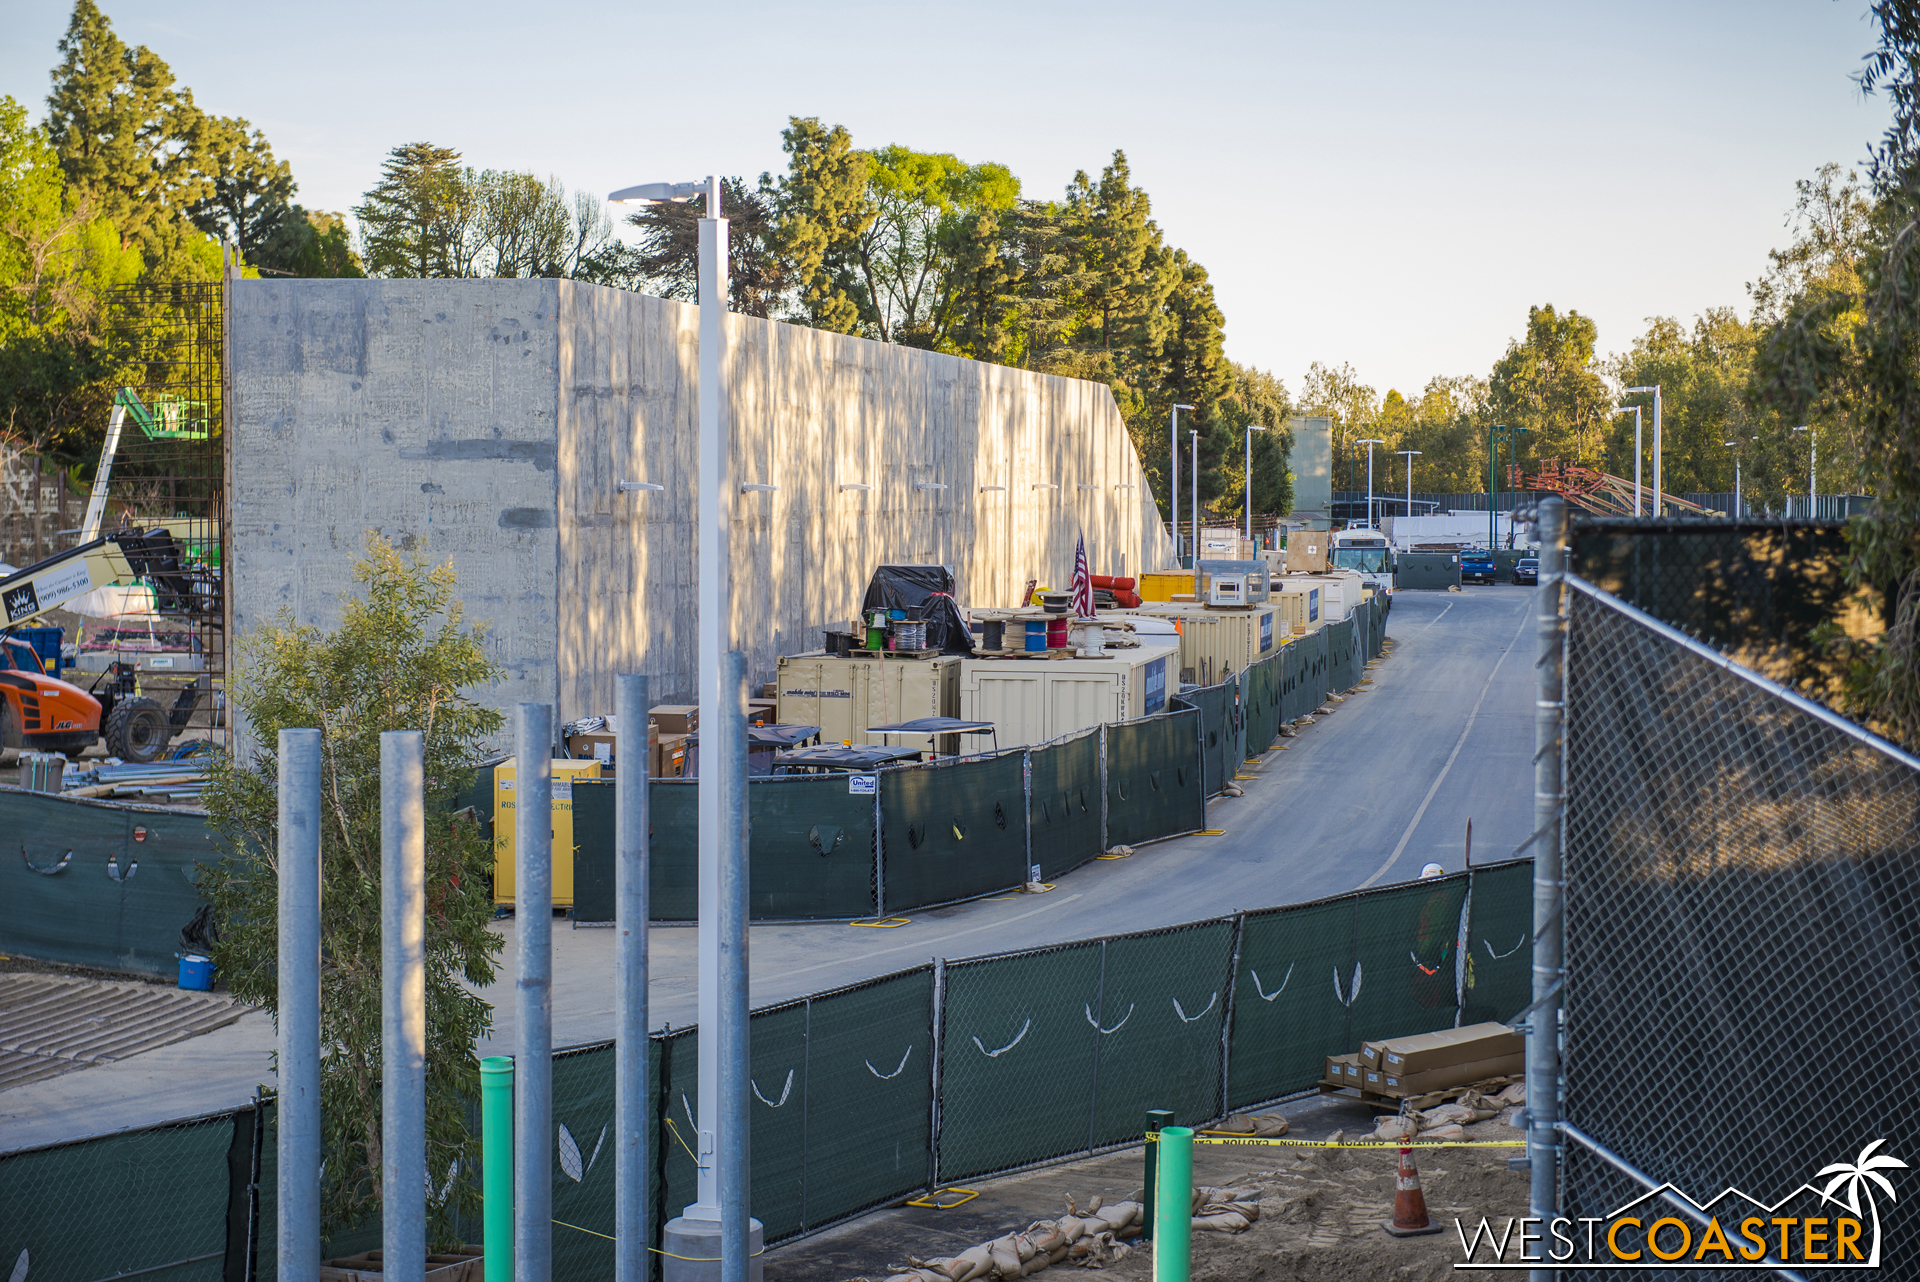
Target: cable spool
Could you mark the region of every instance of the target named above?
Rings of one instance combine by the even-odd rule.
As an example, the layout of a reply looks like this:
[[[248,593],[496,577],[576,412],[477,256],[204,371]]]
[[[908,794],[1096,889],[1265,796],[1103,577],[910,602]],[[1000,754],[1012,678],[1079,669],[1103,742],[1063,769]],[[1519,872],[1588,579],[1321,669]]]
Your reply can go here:
[[[984,622],[982,638],[982,649],[989,651],[998,651],[1003,648],[1005,625],[1003,620],[989,620]]]

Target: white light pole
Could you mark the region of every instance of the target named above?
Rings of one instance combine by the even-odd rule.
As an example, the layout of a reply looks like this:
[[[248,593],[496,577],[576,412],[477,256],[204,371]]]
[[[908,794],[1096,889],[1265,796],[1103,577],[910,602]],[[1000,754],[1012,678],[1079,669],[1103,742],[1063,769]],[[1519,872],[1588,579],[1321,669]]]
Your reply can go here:
[[[1353,443],[1368,445],[1368,473],[1367,522],[1368,528],[1377,528],[1374,518],[1374,510],[1373,485],[1374,481],[1373,466],[1373,446],[1386,444],[1383,440],[1367,438]]]
[[[1199,552],[1202,536],[1197,491],[1198,459],[1197,446],[1197,430],[1190,428],[1190,502],[1192,529],[1192,554],[1195,602],[1200,600],[1201,573]]]
[[[1742,471],[1740,454],[1735,453],[1736,473],[1735,506],[1732,518],[1738,520],[1742,513]],[[1724,446],[1737,450],[1739,442],[1733,440],[1723,442]]]
[[[1412,491],[1412,458],[1421,455],[1422,451],[1414,450],[1403,450],[1395,452],[1406,457],[1407,477],[1407,509],[1406,514],[1410,519],[1413,514],[1411,507],[1412,501],[1411,497]]]
[[[1251,435],[1255,432],[1264,432],[1268,430],[1265,426],[1248,425],[1245,430],[1245,470],[1244,485],[1246,497],[1246,539],[1252,541],[1252,506]]]
[[[699,1043],[696,1201],[666,1227],[666,1249],[695,1263],[719,1258],[726,1279],[759,1278],[759,1222],[745,1222],[734,1202],[747,1185],[745,1036],[728,1036],[746,1023],[746,933],[744,912],[728,912],[722,889],[744,888],[745,836],[727,821],[745,812],[744,754],[728,751],[734,711],[741,706],[742,690],[728,688],[725,674],[732,649],[729,528],[733,493],[724,382],[727,371],[728,225],[722,214],[720,177],[714,174],[698,182],[644,184],[610,194],[616,203],[686,202],[705,196],[707,216],[698,221],[699,397],[697,585],[698,697],[707,745],[698,779],[699,863],[699,925],[697,949]],[[665,1277],[686,1277],[684,1261],[670,1254],[665,1261]],[[738,1062],[721,1063],[722,1042],[735,1051]]]
[[[1810,450],[1809,463],[1809,484],[1808,495],[1809,503],[1808,518],[1812,519],[1816,514],[1815,472],[1817,459],[1817,439],[1808,424],[1792,428],[1792,432],[1797,433],[1804,432],[1808,434]]]
[[[1663,513],[1663,466],[1662,401],[1660,385],[1623,388],[1627,394],[1649,393],[1653,394],[1653,500],[1650,514],[1657,517]]]
[[[1170,409],[1170,448],[1171,464],[1170,487],[1170,514],[1169,525],[1172,535],[1177,569],[1180,559],[1180,538],[1178,513],[1179,459],[1177,432],[1178,413],[1182,410],[1193,411],[1194,405],[1175,403]]]
[[[1616,406],[1614,414],[1632,412],[1634,416],[1635,449],[1634,460],[1634,516],[1639,517],[1642,513],[1642,455],[1643,451],[1642,430],[1642,406]]]

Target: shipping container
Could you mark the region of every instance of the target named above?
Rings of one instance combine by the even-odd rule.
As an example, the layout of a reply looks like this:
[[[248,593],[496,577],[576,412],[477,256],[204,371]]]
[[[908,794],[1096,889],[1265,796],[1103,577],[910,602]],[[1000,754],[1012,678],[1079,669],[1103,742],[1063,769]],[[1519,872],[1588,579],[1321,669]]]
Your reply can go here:
[[[551,862],[552,900],[556,907],[571,907],[574,901],[574,841],[572,784],[577,780],[602,778],[600,761],[559,759],[551,762],[552,833]],[[518,790],[515,759],[509,758],[493,767],[494,809],[494,902],[510,905],[514,900],[516,858],[515,837]]]
[[[957,716],[960,656],[943,656],[921,660],[840,657],[819,653],[779,657],[775,679],[778,724],[820,726],[823,744],[881,744],[883,736],[869,731],[870,726],[893,724],[929,716]],[[950,754],[959,751],[959,736],[921,736],[893,734],[884,737],[891,746]]]
[[[1035,660],[964,658],[959,674],[959,717],[995,724],[999,748],[1042,743],[1108,722],[1129,720],[1166,711],[1168,699],[1179,692],[1179,646],[1175,644],[1144,645],[1113,650],[1107,657]]]
[[[1292,626],[1271,602],[1251,608],[1219,609],[1181,603],[1145,605],[1130,613],[1175,621],[1179,628],[1181,681],[1203,686],[1216,683],[1271,655],[1292,639]]]
[[[1273,592],[1319,589],[1321,623],[1337,623],[1345,619],[1362,602],[1365,585],[1360,574],[1350,571],[1330,570],[1314,574],[1286,574],[1273,582]]]

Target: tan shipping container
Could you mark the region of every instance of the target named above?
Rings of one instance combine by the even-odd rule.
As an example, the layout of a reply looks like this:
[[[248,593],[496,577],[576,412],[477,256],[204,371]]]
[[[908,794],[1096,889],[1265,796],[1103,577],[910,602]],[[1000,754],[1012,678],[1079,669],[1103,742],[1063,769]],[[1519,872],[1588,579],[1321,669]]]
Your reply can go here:
[[[999,748],[1042,743],[1108,722],[1135,719],[1165,711],[1168,699],[1179,692],[1177,637],[1165,639],[1170,643],[1111,649],[1105,657],[1037,660],[964,659],[960,670],[959,717],[994,723]]]
[[[1132,613],[1167,619],[1179,625],[1181,679],[1202,686],[1212,685],[1268,657],[1291,640],[1292,629],[1270,601],[1250,608],[1216,609],[1194,604],[1174,603],[1144,605]]]
[[[924,660],[904,659],[846,658],[822,654],[783,656],[777,661],[776,690],[778,722],[783,725],[818,725],[825,744],[880,744],[883,737],[868,728],[932,716],[958,716],[960,656],[943,656]],[[962,750],[961,736],[893,735],[884,736],[891,745],[919,751],[953,752]],[[980,745],[971,735],[963,744],[969,750]]]

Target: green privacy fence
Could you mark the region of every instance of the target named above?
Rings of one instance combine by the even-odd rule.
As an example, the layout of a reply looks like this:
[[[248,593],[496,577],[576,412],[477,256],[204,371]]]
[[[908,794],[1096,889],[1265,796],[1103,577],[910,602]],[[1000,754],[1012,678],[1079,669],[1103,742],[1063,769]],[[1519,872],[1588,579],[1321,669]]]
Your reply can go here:
[[[76,800],[8,789],[0,791],[0,821],[8,830],[8,850],[0,861],[0,952],[125,972],[163,975],[175,972],[179,933],[202,903],[194,883],[195,866],[211,857],[212,846],[203,816],[195,812]]]
[[[929,1188],[1138,1141],[1145,1108],[1169,1108],[1183,1125],[1313,1089],[1328,1054],[1351,1052],[1364,1040],[1515,1016],[1527,1005],[1531,957],[1531,862],[1520,860],[1301,904],[1014,953],[932,963],[753,1012],[751,1056],[752,1210],[776,1243]],[[29,1251],[32,1282],[87,1282],[149,1270],[209,1282],[271,1277],[274,1186],[268,1135],[254,1205],[246,1160],[254,1109],[0,1157],[0,1261]],[[614,1044],[605,1041],[555,1054],[553,1109],[554,1279],[571,1282],[610,1276],[614,1209],[610,1135],[614,1102]],[[654,1143],[647,1199],[653,1232],[693,1200],[698,1029],[652,1036],[649,1107]]]

